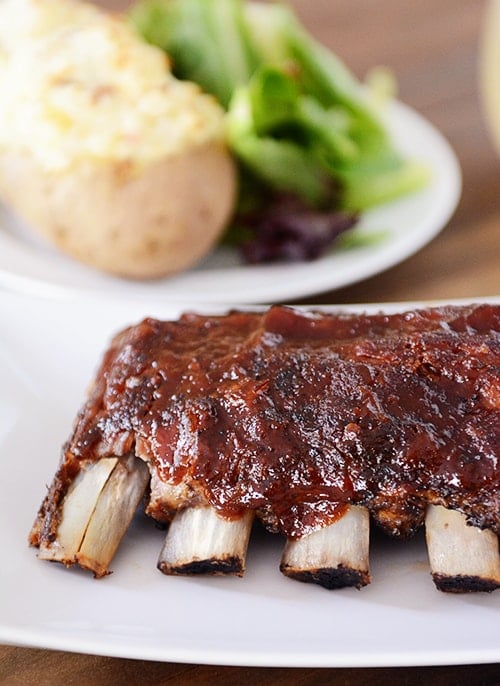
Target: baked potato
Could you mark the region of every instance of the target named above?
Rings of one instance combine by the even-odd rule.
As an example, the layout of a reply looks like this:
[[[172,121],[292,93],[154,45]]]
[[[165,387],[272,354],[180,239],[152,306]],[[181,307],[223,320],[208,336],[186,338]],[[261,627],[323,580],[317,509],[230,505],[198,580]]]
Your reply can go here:
[[[216,101],[193,84],[173,78],[164,52],[141,41],[123,19],[107,14],[93,6],[71,0],[1,0],[0,11],[0,198],[36,231],[67,254],[94,267],[120,276],[139,279],[156,278],[190,268],[215,245],[232,213],[237,175],[224,139],[224,113]]]

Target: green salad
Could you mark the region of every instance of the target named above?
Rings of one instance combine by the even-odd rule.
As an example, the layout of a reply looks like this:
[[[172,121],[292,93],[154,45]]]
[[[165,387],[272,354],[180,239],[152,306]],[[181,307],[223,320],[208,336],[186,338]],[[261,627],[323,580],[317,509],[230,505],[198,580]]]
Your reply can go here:
[[[241,245],[246,259],[252,262],[313,259],[323,253],[344,232],[352,228],[363,211],[419,189],[427,183],[430,171],[424,164],[406,158],[395,148],[369,89],[363,87],[337,56],[314,39],[300,23],[290,7],[284,4],[251,2],[240,0],[140,0],[130,11],[130,20],[143,38],[165,50],[171,58],[175,76],[198,83],[203,90],[214,95],[226,110],[228,143],[239,165],[240,191],[232,225],[225,239]]]

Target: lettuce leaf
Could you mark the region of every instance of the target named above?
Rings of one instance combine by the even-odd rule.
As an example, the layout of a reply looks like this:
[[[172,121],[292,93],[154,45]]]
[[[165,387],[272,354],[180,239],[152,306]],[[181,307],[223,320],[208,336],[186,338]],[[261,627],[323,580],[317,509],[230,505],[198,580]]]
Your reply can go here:
[[[264,214],[266,209],[258,199],[258,193],[246,194],[247,187],[259,187],[262,196],[274,198],[269,211],[282,198],[296,197],[302,208],[327,213],[348,210],[353,217],[361,211],[417,190],[429,181],[429,171],[425,164],[407,159],[395,148],[375,102],[340,59],[307,32],[289,7],[280,3],[246,2],[242,0],[139,0],[132,8],[130,18],[137,31],[148,41],[164,49],[172,59],[174,75],[195,82],[218,99],[227,112],[228,143],[239,164],[242,192],[235,214],[237,224],[246,214],[255,218],[257,210]]]

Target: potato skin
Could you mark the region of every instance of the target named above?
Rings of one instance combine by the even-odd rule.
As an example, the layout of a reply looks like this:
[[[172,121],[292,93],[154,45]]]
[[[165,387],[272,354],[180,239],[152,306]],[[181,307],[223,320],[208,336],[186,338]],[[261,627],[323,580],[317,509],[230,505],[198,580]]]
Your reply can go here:
[[[64,172],[50,173],[40,168],[32,156],[6,151],[0,155],[0,195],[16,214],[59,249],[78,260],[98,269],[118,276],[135,279],[153,279],[175,274],[193,266],[214,246],[224,230],[233,209],[236,190],[236,174],[233,160],[222,143],[211,142],[164,158],[143,167],[116,161],[83,163]]]

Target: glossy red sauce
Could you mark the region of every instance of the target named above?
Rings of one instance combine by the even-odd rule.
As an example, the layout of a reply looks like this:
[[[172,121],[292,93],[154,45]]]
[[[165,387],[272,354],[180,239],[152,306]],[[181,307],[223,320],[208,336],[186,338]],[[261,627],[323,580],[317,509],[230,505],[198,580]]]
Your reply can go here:
[[[500,307],[486,305],[416,311],[395,315],[328,315],[275,307],[264,313],[237,312],[221,317],[186,315],[176,322],[144,321],[118,335],[104,358],[88,401],[82,410],[66,454],[72,458],[89,459],[131,451],[139,437],[145,456],[164,482],[177,483],[187,479],[222,515],[233,516],[247,508],[257,509],[269,527],[296,537],[319,525],[333,521],[349,503],[363,503],[390,533],[407,536],[420,525],[427,502],[440,502],[465,512],[473,523],[500,531]]]

